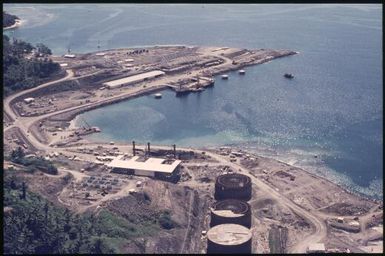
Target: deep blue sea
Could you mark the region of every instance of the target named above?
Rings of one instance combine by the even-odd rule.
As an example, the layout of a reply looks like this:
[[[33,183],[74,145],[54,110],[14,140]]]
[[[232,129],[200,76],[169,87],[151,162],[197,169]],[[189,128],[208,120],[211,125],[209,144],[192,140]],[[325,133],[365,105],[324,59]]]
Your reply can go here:
[[[42,4],[38,5],[6,4],[3,9],[25,20],[24,26],[6,34],[35,43],[42,42],[52,49],[54,54],[64,54],[69,46],[74,53],[97,51],[98,41],[102,49],[155,45],[180,45],[224,46],[254,49],[263,48],[299,50],[300,54],[272,61],[264,64],[246,68],[246,76],[240,76],[235,72],[229,74],[230,78],[226,81],[217,78],[214,87],[198,94],[193,94],[177,99],[172,91],[164,91],[162,100],[146,96],[94,110],[81,115],[88,123],[102,128],[102,133],[90,136],[96,140],[108,140],[158,144],[201,147],[234,144],[306,169],[328,178],[354,191],[378,198],[383,198],[383,142],[382,5],[376,5],[278,4],[268,5],[236,5],[180,4],[176,5],[70,4]],[[290,80],[284,79],[282,74],[287,72],[293,73],[296,79]]]

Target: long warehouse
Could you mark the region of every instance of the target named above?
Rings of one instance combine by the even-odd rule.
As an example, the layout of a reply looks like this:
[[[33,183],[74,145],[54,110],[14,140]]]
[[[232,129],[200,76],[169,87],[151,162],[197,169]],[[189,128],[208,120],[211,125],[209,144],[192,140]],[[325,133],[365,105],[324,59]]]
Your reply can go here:
[[[178,179],[180,160],[170,160],[159,158],[142,158],[135,156],[129,159],[125,160],[123,156],[114,158],[110,163],[107,164],[108,167],[112,168],[112,172],[124,174],[133,175],[146,176],[164,180],[172,181],[176,181]]]
[[[165,74],[165,72],[157,70],[153,71],[152,71],[135,75],[107,82],[103,83],[103,85],[104,85],[109,89],[117,88],[126,85],[128,85],[144,81],[154,78],[156,78]]]

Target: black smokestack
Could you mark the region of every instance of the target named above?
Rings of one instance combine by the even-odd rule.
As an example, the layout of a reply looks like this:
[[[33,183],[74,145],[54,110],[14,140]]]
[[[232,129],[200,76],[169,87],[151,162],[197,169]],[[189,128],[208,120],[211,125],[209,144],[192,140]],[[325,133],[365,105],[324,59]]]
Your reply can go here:
[[[176,158],[176,146],[174,143],[173,146],[174,158]]]
[[[135,157],[136,153],[135,146],[135,141],[132,141],[133,149],[133,154]]]

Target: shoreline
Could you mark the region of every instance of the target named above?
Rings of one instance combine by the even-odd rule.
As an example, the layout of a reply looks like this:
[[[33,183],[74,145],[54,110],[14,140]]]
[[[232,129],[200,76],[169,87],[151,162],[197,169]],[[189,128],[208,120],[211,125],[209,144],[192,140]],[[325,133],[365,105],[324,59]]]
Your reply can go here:
[[[115,99],[100,104],[96,104],[91,106],[86,106],[82,108],[70,111],[71,112],[68,117],[63,119],[63,121],[67,121],[70,125],[66,128],[67,130],[81,128],[76,125],[76,118],[80,115],[86,112],[100,108],[106,106],[128,100],[144,96],[155,92],[160,91],[171,89],[167,87],[161,88],[148,88],[134,94],[125,95]],[[256,152],[256,155],[260,157],[269,158],[279,162],[302,170],[311,175],[314,175],[318,178],[323,179],[339,187],[346,192],[353,195],[370,200],[375,200],[383,201],[383,199],[377,198],[379,196],[371,196],[354,189],[349,189],[350,185],[341,183],[334,180],[329,179],[323,175],[318,174],[314,171],[307,170],[302,166],[294,165],[283,161],[278,158],[280,157],[268,156],[264,156]],[[108,140],[104,141],[92,140],[89,139],[89,135],[85,135],[81,138],[87,142],[85,143],[108,143]],[[215,77],[232,70],[223,71],[219,70],[215,72]],[[230,147],[238,149],[240,148],[240,144],[231,144]],[[256,65],[261,64],[266,62],[270,60],[264,60]],[[229,146],[227,145],[220,145],[214,149],[218,149],[220,146]],[[237,67],[233,69],[236,70],[241,67]],[[338,172],[335,173],[339,174]],[[295,53],[298,54],[298,52]]]
[[[21,19],[16,19],[15,22],[16,23],[12,25],[7,27],[3,27],[3,31],[8,30],[15,29],[19,27],[24,23],[25,23],[25,21]]]
[[[118,96],[114,98],[105,100],[104,102],[95,102],[91,104],[77,108],[65,111],[61,113],[55,114],[36,121],[33,126],[37,125],[38,122],[42,120],[50,120],[61,121],[66,123],[66,130],[76,129],[80,127],[76,125],[76,119],[80,114],[109,105],[139,97],[160,91],[171,89],[166,85],[162,85],[164,86],[159,86],[147,88],[136,92]],[[251,66],[260,64],[276,59],[292,55],[299,54],[299,52],[293,51],[287,51],[286,53],[279,56],[275,56],[274,58],[267,58],[261,59],[257,61],[252,61],[240,64],[240,65],[224,67],[216,70],[212,70],[212,75],[218,76],[221,74],[239,69],[247,66]],[[310,174],[322,179],[326,179],[327,181],[340,187],[347,192],[352,194],[372,200],[380,200],[382,199],[373,198],[366,194],[360,193],[354,190],[350,190],[342,184],[338,184],[338,183],[332,180],[326,178],[311,171],[306,170],[299,166],[296,166],[282,161],[275,157],[271,156],[266,157],[260,154],[256,153],[257,156],[273,159],[274,160],[293,167],[298,168]],[[99,142],[95,140],[89,140],[89,136],[85,135],[81,138],[90,143],[108,143],[106,142]],[[110,50],[101,51],[99,52],[104,52],[113,51],[117,49],[108,49]],[[230,145],[234,148],[239,148],[240,145]]]
[[[254,150],[246,149],[242,148],[240,144],[226,144],[222,145],[213,146],[205,147],[195,147],[187,145],[181,148],[188,148],[202,150],[214,151],[218,151],[220,147],[228,147],[234,150],[241,150],[246,153],[253,154],[257,157],[266,159],[270,159],[275,161],[281,164],[295,168],[311,176],[315,179],[324,181],[336,186],[348,194],[364,199],[374,202],[383,202],[383,198],[378,198],[374,196],[371,196],[353,189],[349,189],[349,186],[342,183],[340,183],[335,180],[330,179],[323,175],[318,174],[314,171],[310,170],[304,166],[297,165],[288,163],[282,160],[278,157],[270,156],[266,156]],[[88,144],[108,144],[109,140],[105,140],[91,139],[88,137],[92,134],[89,134],[82,137],[83,143]],[[76,126],[76,117],[70,121],[70,126],[66,129],[72,129],[81,128],[78,126]],[[116,140],[114,139],[115,144],[129,145],[124,141]],[[168,146],[161,144],[153,144],[159,146]],[[138,143],[136,144],[139,146],[142,144]]]

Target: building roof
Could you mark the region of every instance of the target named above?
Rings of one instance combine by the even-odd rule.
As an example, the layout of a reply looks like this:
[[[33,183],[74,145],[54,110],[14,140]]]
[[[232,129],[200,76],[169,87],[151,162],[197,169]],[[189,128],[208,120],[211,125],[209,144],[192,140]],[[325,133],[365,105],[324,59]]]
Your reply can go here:
[[[107,164],[107,166],[115,168],[132,169],[136,170],[149,171],[155,172],[172,173],[181,162],[180,160],[175,160],[172,164],[168,164],[162,163],[167,159],[157,158],[148,158],[145,162],[137,161],[140,158],[137,156],[135,156],[128,160],[123,160],[124,156],[119,156],[115,158],[111,161],[111,162]]]
[[[325,251],[326,249],[325,250],[325,245],[322,243],[312,243],[314,244],[310,244],[308,247],[308,251]]]
[[[104,83],[105,86],[112,87],[119,86],[125,84],[132,83],[144,80],[146,78],[151,78],[165,74],[165,72],[156,70],[154,71],[152,71],[135,75],[111,81]]]

